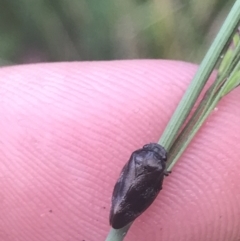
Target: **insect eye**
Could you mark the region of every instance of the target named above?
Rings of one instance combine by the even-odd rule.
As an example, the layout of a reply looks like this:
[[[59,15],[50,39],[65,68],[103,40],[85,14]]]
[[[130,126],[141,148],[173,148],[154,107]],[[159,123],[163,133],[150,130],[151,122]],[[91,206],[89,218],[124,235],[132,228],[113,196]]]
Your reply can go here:
[[[144,159],[142,155],[134,155],[133,158],[135,161],[136,166],[141,166]]]
[[[155,156],[158,160],[167,161],[167,155],[160,155],[157,153],[155,153]]]

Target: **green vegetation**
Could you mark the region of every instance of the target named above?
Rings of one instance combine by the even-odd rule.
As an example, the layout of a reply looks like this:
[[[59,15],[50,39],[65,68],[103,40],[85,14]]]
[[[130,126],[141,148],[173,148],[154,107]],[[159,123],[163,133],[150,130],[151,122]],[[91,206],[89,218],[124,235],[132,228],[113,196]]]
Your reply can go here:
[[[0,0],[0,65],[5,65],[31,62],[86,60],[99,60],[145,58],[161,58],[185,60],[199,63],[220,27],[234,1],[216,0],[199,1],[195,0],[188,1],[184,0],[163,0],[159,1],[147,0],[123,0],[119,1],[105,0],[73,0],[69,1],[63,0],[20,0],[14,1]]]

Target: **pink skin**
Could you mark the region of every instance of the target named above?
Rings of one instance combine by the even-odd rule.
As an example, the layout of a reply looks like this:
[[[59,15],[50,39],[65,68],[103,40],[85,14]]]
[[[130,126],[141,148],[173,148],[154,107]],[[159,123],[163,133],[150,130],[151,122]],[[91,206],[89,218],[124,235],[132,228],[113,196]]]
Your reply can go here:
[[[128,159],[132,151],[149,142],[156,142],[160,136],[197,68],[195,65],[171,61],[148,61],[126,61],[46,64],[1,68],[0,73],[0,211],[0,240],[9,241],[97,241],[104,240],[110,228],[108,221],[112,189],[122,167]],[[240,87],[223,99],[174,168],[172,174],[165,179],[161,193],[150,208],[136,220],[125,241],[160,241],[215,241],[238,240],[240,236],[240,131]]]

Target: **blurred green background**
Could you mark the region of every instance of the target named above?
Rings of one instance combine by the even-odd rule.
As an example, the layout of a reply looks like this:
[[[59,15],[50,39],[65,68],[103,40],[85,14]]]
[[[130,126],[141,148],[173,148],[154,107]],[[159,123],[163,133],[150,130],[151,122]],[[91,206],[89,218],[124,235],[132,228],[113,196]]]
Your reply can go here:
[[[212,41],[233,4],[234,0],[120,0],[6,0],[0,0],[0,65],[8,65],[35,62],[85,60],[101,60],[147,58],[160,58],[175,59],[199,63]]]

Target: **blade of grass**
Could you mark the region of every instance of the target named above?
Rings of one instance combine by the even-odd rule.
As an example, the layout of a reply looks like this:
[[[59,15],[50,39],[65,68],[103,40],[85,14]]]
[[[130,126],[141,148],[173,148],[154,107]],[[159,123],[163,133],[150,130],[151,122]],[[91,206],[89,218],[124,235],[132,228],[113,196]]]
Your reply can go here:
[[[240,40],[239,33],[236,33],[233,38],[235,41],[234,46],[230,45],[221,63],[220,67],[221,71],[218,71],[218,75],[215,81],[209,89],[204,96],[197,109],[180,134],[172,146],[170,150],[169,155],[167,166],[167,170],[170,171],[176,162],[183,152],[206,119],[221,99],[235,88],[240,85]]]
[[[204,98],[200,105],[199,112],[196,112],[196,116],[193,117],[181,133],[172,147],[170,151],[169,161],[167,164],[167,170],[170,171],[184,151],[204,122],[211,113],[214,108],[215,108],[222,97],[226,95],[240,84],[240,61],[237,66],[238,72],[230,76],[230,80],[225,82],[225,83],[217,93],[213,96],[207,100],[207,104],[206,105]],[[229,89],[229,82],[231,82],[231,89]]]
[[[174,141],[176,136],[189,114],[198,97],[201,92],[214,68],[218,62],[219,57],[232,36],[233,32],[237,27],[240,20],[240,1],[237,0],[231,10],[220,30],[215,39],[204,58],[194,78],[190,84],[173,115],[170,120],[161,137],[158,143],[165,147],[166,150],[169,151]]]

